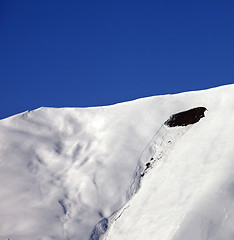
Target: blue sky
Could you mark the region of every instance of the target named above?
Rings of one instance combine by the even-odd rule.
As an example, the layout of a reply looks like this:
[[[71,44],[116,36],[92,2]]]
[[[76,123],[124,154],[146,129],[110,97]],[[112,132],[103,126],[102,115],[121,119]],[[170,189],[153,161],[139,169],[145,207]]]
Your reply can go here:
[[[7,117],[26,110],[31,110],[41,106],[56,107],[78,107],[107,105],[119,102],[131,100],[141,97],[209,88],[234,82],[234,1],[223,0],[183,1],[120,1],[78,1],[63,1],[57,0],[35,1],[1,0],[0,5],[0,78],[1,82],[0,107],[0,119]]]

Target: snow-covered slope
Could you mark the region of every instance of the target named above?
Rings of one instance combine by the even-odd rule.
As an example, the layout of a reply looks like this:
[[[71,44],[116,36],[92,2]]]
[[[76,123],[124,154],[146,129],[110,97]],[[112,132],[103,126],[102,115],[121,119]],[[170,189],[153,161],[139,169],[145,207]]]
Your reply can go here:
[[[87,240],[91,239],[122,240],[152,239],[171,240],[203,240],[234,239],[234,135],[234,84],[222,87],[201,91],[146,98],[106,107],[86,108],[65,108],[61,109],[43,108],[17,115],[0,121],[0,239],[23,240]],[[162,124],[173,114],[199,106],[208,108],[204,118],[197,123],[183,127],[170,128]],[[152,165],[145,165],[153,158]]]

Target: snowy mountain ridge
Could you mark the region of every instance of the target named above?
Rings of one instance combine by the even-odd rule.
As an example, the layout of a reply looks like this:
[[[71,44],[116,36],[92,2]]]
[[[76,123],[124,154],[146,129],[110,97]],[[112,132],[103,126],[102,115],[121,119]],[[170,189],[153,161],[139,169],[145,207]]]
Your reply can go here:
[[[105,107],[85,108],[65,108],[61,109],[43,108],[17,115],[0,121],[0,239],[14,239],[67,240],[104,239],[108,240],[151,239],[155,238],[172,240],[187,239],[195,240],[200,239],[233,239],[234,233],[232,227],[234,219],[233,188],[234,183],[233,162],[234,153],[232,135],[234,115],[232,110],[234,106],[234,84],[201,91],[151,97]],[[170,128],[163,124],[173,114],[201,106],[205,107],[209,110],[199,122],[187,126]]]

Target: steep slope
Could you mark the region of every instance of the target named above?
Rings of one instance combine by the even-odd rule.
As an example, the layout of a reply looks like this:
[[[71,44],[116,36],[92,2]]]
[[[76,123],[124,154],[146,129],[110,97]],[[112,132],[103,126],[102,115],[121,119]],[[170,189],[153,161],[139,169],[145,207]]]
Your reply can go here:
[[[86,108],[66,108],[62,109],[42,108],[14,116],[0,121],[0,238],[16,240],[39,239],[43,240],[58,239],[122,239],[169,239],[173,240],[186,239],[233,239],[233,232],[232,228],[234,207],[232,203],[234,176],[232,172],[234,155],[232,135],[234,115],[232,110],[234,106],[234,84],[209,90],[146,98],[106,107]],[[206,117],[193,125],[169,129],[162,125],[172,114],[200,106],[207,107]],[[141,175],[151,154],[157,160],[142,179]],[[143,151],[149,146],[156,146],[154,152]],[[159,148],[160,143],[164,151],[161,158]],[[166,141],[161,139],[167,131]]]

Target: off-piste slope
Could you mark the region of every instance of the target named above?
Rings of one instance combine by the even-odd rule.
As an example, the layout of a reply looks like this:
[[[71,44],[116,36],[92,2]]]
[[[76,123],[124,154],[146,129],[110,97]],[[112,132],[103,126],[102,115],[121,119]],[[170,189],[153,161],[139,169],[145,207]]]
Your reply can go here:
[[[60,109],[42,108],[14,116],[0,121],[0,239],[23,240],[35,239],[46,240],[73,240],[106,239],[110,240],[151,239],[182,240],[213,239],[233,239],[234,207],[234,147],[233,132],[234,112],[234,84],[208,90],[147,98],[105,107],[85,108],[64,108]],[[171,115],[195,107],[204,107],[208,109],[201,121],[185,126],[170,127],[163,124]]]

